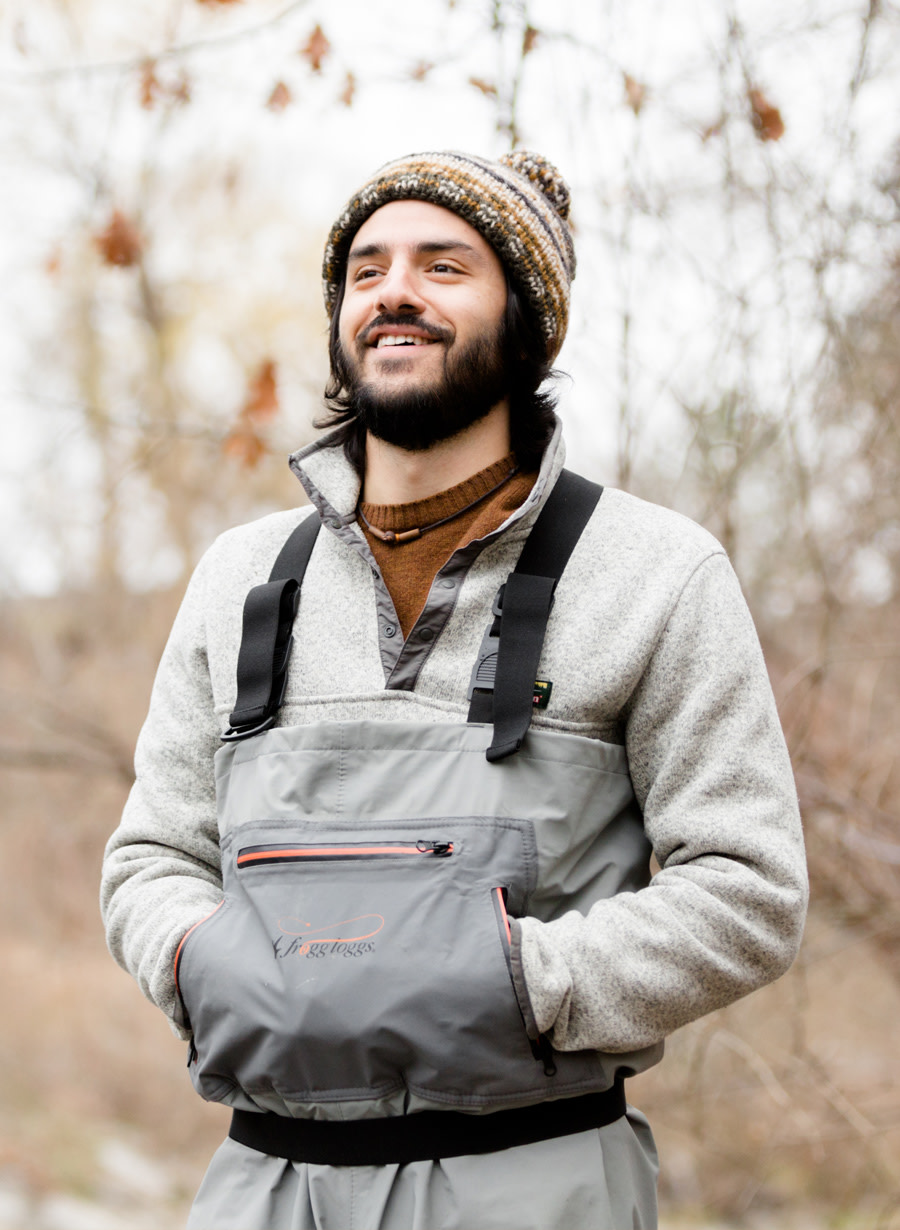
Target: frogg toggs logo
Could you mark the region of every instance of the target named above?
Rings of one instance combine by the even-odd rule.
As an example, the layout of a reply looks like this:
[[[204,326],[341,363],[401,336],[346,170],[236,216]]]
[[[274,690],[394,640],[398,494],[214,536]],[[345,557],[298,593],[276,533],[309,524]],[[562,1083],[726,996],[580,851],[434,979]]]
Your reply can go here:
[[[286,917],[278,920],[279,934],[272,941],[274,958],[281,959],[291,956],[310,958],[320,958],[335,955],[348,956],[360,956],[375,951],[373,939],[384,927],[385,918],[378,914],[366,914],[316,928],[310,923],[295,917]]]

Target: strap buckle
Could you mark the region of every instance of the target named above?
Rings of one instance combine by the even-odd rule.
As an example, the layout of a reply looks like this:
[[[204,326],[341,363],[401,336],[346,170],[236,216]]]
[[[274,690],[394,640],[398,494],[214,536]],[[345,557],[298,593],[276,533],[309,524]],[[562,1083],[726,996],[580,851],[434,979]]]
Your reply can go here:
[[[504,584],[499,589],[492,606],[492,619],[485,633],[471,674],[467,695],[467,699],[471,701],[475,690],[487,693],[493,692],[495,686],[502,614],[502,608],[506,585]]]
[[[236,742],[256,735],[263,732],[273,726],[275,719],[275,715],[272,715],[257,725],[249,729],[245,729],[230,727],[220,735],[220,741],[225,742]]]

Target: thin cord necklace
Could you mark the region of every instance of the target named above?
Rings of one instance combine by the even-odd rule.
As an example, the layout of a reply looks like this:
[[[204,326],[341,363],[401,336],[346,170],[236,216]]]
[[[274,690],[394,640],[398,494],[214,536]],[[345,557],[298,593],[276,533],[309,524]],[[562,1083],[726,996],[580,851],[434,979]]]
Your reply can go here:
[[[459,510],[432,523],[405,531],[383,530],[372,525],[363,513],[359,505],[356,510],[358,517],[372,534],[381,541],[393,545],[397,545],[420,538],[423,534],[455,519],[472,509],[493,494],[519,472],[519,466],[514,466],[496,485]]]

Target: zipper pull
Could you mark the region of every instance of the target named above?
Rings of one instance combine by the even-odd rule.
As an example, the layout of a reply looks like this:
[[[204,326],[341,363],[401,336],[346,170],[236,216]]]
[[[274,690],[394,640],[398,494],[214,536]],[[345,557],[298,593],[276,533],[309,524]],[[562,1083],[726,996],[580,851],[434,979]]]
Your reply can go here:
[[[531,1041],[531,1048],[535,1059],[543,1065],[544,1074],[548,1077],[553,1077],[557,1075],[557,1068],[553,1056],[553,1050],[546,1036],[540,1034],[537,1039]]]
[[[446,857],[452,854],[453,850],[453,846],[452,842],[421,840],[417,842],[417,849],[420,853],[433,855],[435,857]]]

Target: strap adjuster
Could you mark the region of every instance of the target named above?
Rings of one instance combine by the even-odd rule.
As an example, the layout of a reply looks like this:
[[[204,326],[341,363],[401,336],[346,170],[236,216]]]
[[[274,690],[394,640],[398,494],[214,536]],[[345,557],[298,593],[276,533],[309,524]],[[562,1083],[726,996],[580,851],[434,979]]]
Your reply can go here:
[[[296,580],[291,578],[255,587],[248,594],[244,611],[244,634],[238,661],[238,702],[229,717],[230,727],[220,737],[223,742],[234,742],[260,733],[273,725],[285,697],[289,663],[294,642],[293,625],[299,605],[300,587]],[[251,628],[259,633],[259,643],[247,634]],[[260,645],[263,653],[256,652]]]
[[[279,710],[283,702],[287,685],[287,670],[294,642],[292,634],[283,649],[283,661],[280,677],[274,681],[278,689],[277,695],[270,699],[267,709],[267,713],[260,722],[251,726],[244,724],[232,724],[220,737],[221,742],[236,742],[259,734],[272,727],[276,722]]]
[[[485,633],[471,674],[467,695],[467,699],[471,701],[475,691],[492,693],[495,685],[503,600],[506,587],[504,582],[495,597],[492,607],[492,619]]]

